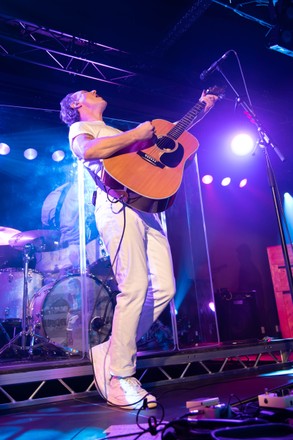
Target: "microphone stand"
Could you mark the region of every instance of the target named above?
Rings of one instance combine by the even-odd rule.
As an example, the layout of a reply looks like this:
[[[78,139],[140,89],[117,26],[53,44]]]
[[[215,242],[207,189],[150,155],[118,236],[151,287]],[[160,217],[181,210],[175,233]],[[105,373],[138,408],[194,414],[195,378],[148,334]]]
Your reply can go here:
[[[218,65],[216,70],[218,70],[235,94],[237,103],[242,106],[246,113],[250,116],[249,120],[257,126],[259,138],[258,144],[263,150],[265,157],[266,166],[269,184],[272,194],[275,211],[277,218],[279,232],[284,259],[287,277],[292,300],[293,302],[293,281],[290,261],[284,231],[282,220],[282,208],[278,194],[278,189],[277,184],[270,159],[267,147],[270,146],[274,151],[282,162],[286,159],[284,157],[280,151],[271,141],[258,119],[251,106],[246,103],[240,96],[226,76],[222,71]]]

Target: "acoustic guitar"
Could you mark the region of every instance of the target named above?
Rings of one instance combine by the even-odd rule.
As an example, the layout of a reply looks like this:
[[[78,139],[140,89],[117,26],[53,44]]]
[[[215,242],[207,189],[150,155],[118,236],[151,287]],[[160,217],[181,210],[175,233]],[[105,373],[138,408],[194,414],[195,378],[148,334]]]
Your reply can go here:
[[[182,181],[184,169],[187,159],[196,152],[199,146],[199,142],[188,130],[197,116],[204,108],[206,103],[198,101],[181,120],[174,124],[165,120],[157,119],[153,120],[152,124],[155,128],[155,137],[148,141],[139,142],[121,150],[111,157],[104,159],[104,172],[102,180],[106,187],[113,189],[113,195],[122,194],[124,203],[137,209],[149,212],[162,212],[171,206]],[[211,94],[223,98],[223,90],[215,86],[206,91],[205,95]]]

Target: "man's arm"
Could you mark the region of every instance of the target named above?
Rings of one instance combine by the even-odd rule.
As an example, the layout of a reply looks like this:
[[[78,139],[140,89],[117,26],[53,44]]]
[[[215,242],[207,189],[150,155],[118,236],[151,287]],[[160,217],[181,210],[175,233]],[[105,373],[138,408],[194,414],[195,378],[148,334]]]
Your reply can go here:
[[[79,135],[74,138],[72,148],[77,155],[83,159],[88,160],[104,159],[109,157],[118,151],[136,142],[148,140],[152,138],[154,134],[154,128],[151,122],[144,122],[135,128],[117,135],[100,138],[94,138],[90,135],[84,134]]]

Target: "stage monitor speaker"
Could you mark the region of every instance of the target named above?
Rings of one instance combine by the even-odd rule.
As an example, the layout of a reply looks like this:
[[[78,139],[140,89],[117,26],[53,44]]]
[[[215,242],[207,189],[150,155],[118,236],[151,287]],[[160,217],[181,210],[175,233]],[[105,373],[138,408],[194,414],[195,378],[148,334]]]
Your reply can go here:
[[[255,340],[261,338],[261,330],[256,301],[256,292],[232,293],[225,289],[222,289],[215,293],[216,310],[220,337],[221,342],[231,342],[247,340]]]

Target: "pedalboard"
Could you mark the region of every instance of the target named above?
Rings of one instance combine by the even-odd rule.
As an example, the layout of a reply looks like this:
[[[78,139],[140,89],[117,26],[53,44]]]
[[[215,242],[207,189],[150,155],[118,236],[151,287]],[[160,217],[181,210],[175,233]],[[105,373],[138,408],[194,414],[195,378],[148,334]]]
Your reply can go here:
[[[258,395],[258,402],[260,407],[277,408],[288,408],[293,407],[293,394],[288,394],[280,395],[280,393],[269,393],[269,392],[264,394]]]

